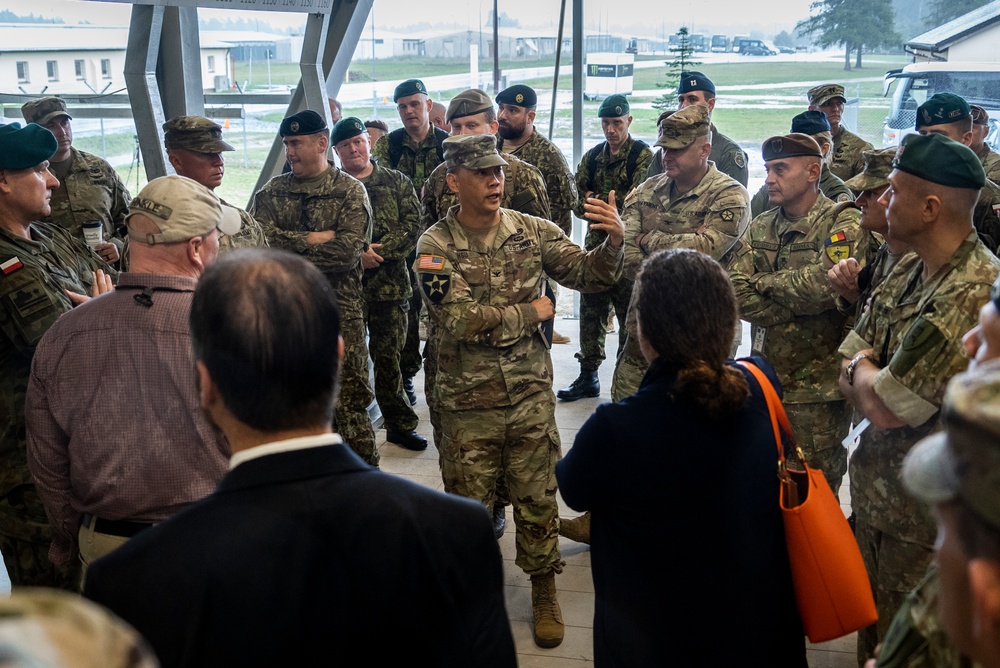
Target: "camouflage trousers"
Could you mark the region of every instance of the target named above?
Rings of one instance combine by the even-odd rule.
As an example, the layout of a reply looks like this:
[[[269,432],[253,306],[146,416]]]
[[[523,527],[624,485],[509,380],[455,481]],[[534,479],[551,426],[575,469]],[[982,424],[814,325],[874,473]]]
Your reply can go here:
[[[419,330],[420,311],[423,306],[419,285],[417,285],[415,275],[409,271],[413,294],[409,301],[409,307],[405,340],[400,355],[400,369],[403,377],[414,377],[421,367],[421,360]],[[412,264],[413,257],[407,263]]]
[[[847,470],[847,449],[840,443],[848,433],[850,411],[845,401],[835,401],[798,404],[786,402],[785,407],[789,420],[797,441],[804,453],[810,466],[821,470],[834,492],[834,496],[839,498],[839,492],[843,478]]]
[[[635,393],[638,389],[648,367],[648,363],[643,356],[638,342],[636,310],[630,305],[626,319],[626,327],[620,331],[619,338],[620,342],[624,339],[624,343],[620,343],[618,355],[614,372],[611,393],[613,401],[617,402]]]
[[[374,368],[374,388],[375,396],[385,421],[386,429],[393,431],[410,431],[417,427],[418,417],[404,397],[400,362],[401,348],[407,328],[409,303],[405,300],[392,301],[376,301],[365,304],[365,318],[368,331],[368,345]]]
[[[903,540],[877,529],[862,517],[856,515],[855,535],[867,570],[876,605],[878,622],[857,632],[857,656],[860,666],[874,655],[875,647],[885,636],[894,617],[911,591],[916,588],[924,577],[933,557],[933,546]]]
[[[33,485],[19,485],[0,501],[0,548],[12,587],[49,587],[78,592],[81,578],[79,558],[74,554],[65,565],[56,565],[49,561],[48,554],[53,535],[42,503]]]
[[[612,306],[614,306],[620,334],[618,349],[615,354],[616,358],[621,354],[626,333],[626,319],[634,281],[622,278],[612,289],[600,293],[581,294],[580,321],[580,351],[574,356],[580,361],[581,371],[597,371],[606,357],[605,349],[608,315]]]
[[[344,440],[360,457],[373,466],[378,466],[379,456],[375,444],[375,437],[367,407],[375,400],[369,381],[368,352],[365,335],[364,321],[361,317],[341,321],[341,334],[345,343],[345,352],[341,371],[340,388],[336,406],[334,427]]]
[[[498,482],[505,479],[511,497],[516,533],[516,565],[530,575],[562,572],[563,567],[558,542],[558,509],[556,495],[555,465],[561,456],[561,446],[554,416],[555,397],[550,390],[532,395],[511,406],[492,408],[440,411],[440,456],[445,491],[479,501],[492,511]]]

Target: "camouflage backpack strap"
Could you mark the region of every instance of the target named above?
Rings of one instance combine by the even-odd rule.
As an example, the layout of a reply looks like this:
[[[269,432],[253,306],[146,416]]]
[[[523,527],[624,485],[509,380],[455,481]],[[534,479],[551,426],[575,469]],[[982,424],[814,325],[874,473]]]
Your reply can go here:
[[[443,130],[432,125],[435,137],[437,154],[440,161],[444,162],[444,155],[443,144],[444,140],[448,138],[449,134]]]
[[[641,140],[635,139],[632,147],[627,158],[626,171],[626,175],[628,182],[630,188],[631,186],[639,158],[643,151],[643,150],[649,148],[647,144]]]
[[[594,182],[596,174],[597,162],[598,155],[602,153],[608,142],[605,141],[591,149],[587,154],[588,184],[591,190],[596,190],[594,187]]]

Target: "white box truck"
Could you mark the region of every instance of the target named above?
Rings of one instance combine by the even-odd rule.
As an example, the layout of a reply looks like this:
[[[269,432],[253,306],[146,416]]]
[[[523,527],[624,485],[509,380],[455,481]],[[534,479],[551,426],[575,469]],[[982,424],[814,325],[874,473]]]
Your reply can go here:
[[[611,95],[616,94],[630,95],[633,91],[633,83],[634,55],[630,53],[588,53],[587,57],[586,70],[586,81],[584,97],[589,100],[601,100]]]

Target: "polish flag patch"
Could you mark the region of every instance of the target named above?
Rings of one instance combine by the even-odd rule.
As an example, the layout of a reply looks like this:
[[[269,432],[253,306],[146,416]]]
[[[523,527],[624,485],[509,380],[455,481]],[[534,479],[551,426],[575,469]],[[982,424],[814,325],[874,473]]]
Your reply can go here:
[[[10,259],[0,264],[0,270],[5,275],[10,274],[22,268],[23,264],[16,255]]]

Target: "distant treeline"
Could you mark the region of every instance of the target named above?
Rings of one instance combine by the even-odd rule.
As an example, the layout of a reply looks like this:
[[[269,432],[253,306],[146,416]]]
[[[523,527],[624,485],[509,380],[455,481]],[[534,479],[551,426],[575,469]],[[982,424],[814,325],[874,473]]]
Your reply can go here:
[[[66,22],[60,18],[47,18],[31,14],[27,16],[21,16],[14,13],[9,10],[0,10],[0,23],[41,23],[62,24]]]

